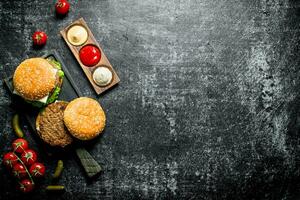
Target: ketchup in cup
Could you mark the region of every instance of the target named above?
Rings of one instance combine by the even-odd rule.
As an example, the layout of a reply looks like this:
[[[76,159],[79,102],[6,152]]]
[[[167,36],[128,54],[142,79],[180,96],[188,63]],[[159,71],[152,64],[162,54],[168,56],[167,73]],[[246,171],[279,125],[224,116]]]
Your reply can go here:
[[[89,67],[91,67],[95,65],[100,61],[101,57],[101,52],[98,47],[97,47],[93,45],[86,45],[80,49],[79,55],[81,62],[85,65]]]

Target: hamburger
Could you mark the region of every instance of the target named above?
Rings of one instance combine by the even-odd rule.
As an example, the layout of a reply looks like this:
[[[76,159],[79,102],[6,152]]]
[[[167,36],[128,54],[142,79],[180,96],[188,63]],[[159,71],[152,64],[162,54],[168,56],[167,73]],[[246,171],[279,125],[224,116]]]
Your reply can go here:
[[[71,135],[76,138],[80,140],[89,140],[94,138],[100,134],[104,130],[106,121],[106,117],[104,112],[102,108],[99,103],[95,100],[87,97],[82,97],[72,100],[66,107],[63,118],[64,123]]]
[[[66,128],[63,121],[63,115],[64,111],[68,104],[67,102],[63,101],[56,101],[56,102],[48,105],[43,109],[40,111],[36,119],[36,131],[40,138],[45,142],[52,146],[64,147],[72,143],[73,139]]]
[[[37,58],[31,58],[23,61],[17,68],[14,73],[13,78],[14,93],[25,99],[25,101],[37,107],[42,107],[53,102],[57,99],[60,92],[64,76],[64,72],[62,71],[60,63],[56,61],[51,59]]]

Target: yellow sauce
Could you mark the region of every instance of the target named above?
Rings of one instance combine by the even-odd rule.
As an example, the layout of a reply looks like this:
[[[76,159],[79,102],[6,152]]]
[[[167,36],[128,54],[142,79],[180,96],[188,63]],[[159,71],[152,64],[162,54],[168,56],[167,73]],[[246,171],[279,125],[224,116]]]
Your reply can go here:
[[[68,30],[67,34],[67,38],[69,42],[73,45],[78,46],[83,44],[87,41],[88,37],[88,33],[86,29],[83,26],[79,25],[74,25]]]

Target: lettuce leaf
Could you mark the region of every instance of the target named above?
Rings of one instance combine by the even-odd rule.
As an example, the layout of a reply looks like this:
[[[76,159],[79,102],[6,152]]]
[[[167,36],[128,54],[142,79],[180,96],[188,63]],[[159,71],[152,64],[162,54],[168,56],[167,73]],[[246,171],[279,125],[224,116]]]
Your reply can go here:
[[[58,70],[58,74],[60,78],[63,78],[64,76],[64,72],[62,70]]]
[[[57,86],[52,93],[51,96],[48,97],[46,104],[48,104],[52,103],[56,100],[57,100],[59,94],[61,90],[61,88]],[[58,76],[61,78],[65,77],[64,76],[64,72],[60,69],[62,69],[61,64],[57,61],[53,59],[48,59],[48,60],[54,67],[58,69]]]
[[[62,69],[60,62],[57,61],[53,59],[47,59],[52,66],[60,70]]]
[[[61,88],[60,87],[56,87],[51,95],[52,96],[49,96],[46,103],[43,103],[38,101],[34,101],[24,100],[28,103],[35,107],[41,108],[49,104],[55,102],[53,101],[57,100],[58,97],[61,90]]]
[[[60,87],[56,87],[51,95],[52,96],[49,96],[47,101],[46,104],[49,104],[55,101],[55,99],[56,101],[58,97],[61,90],[61,88]]]

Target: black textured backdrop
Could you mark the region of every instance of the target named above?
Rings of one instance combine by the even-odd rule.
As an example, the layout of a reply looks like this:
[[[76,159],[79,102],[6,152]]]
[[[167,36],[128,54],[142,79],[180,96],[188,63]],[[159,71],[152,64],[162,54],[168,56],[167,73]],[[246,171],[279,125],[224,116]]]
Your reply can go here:
[[[57,49],[85,95],[98,98],[107,113],[107,127],[105,133],[89,148],[90,152],[105,170],[96,180],[87,180],[75,156],[71,153],[64,157],[66,168],[59,182],[67,187],[65,194],[47,194],[42,188],[51,181],[48,178],[41,183],[41,187],[28,197],[35,199],[53,198],[70,199],[300,199],[300,170],[299,166],[300,144],[299,138],[300,116],[300,87],[299,49],[300,31],[300,1],[294,0],[114,0],[99,0],[71,1],[71,11],[66,18],[56,19],[53,10],[54,1],[23,1],[1,0],[0,5],[0,79],[12,74],[17,65],[25,58],[40,55],[43,50],[32,49],[31,35],[37,28],[47,32],[49,37],[45,50]],[[104,95],[97,97],[76,61],[59,34],[59,30],[80,17],[85,19],[121,78],[120,85]],[[11,99],[5,88],[0,87],[0,151],[1,155],[10,149],[10,142],[15,138],[10,125],[12,114],[16,111],[10,105]],[[2,166],[0,172],[0,199],[12,199],[21,195],[15,191],[14,183]],[[39,149],[40,159],[46,163],[49,173],[53,171],[57,158],[47,156],[35,138],[29,137],[34,149]]]

